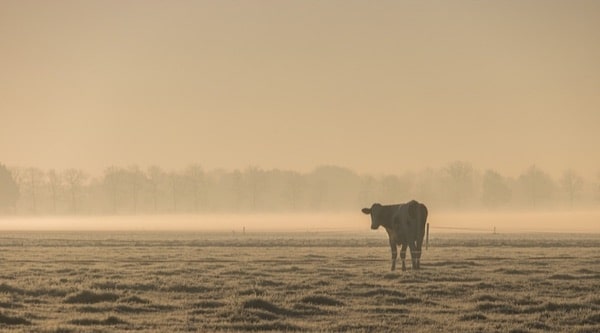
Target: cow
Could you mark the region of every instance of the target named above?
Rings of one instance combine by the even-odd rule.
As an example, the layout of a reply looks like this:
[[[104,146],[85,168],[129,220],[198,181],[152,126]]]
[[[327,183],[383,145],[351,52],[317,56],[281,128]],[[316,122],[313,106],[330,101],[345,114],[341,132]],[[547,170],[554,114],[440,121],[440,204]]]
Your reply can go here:
[[[404,204],[384,205],[376,203],[369,208],[363,208],[361,212],[371,216],[371,229],[375,230],[382,226],[386,229],[389,237],[389,242],[392,254],[392,263],[391,270],[394,271],[396,267],[397,251],[397,245],[401,245],[400,255],[402,266],[402,271],[406,270],[405,262],[407,246],[410,248],[412,267],[414,269],[419,269],[422,245],[425,232],[425,227],[428,215],[428,211],[425,205],[414,200]]]

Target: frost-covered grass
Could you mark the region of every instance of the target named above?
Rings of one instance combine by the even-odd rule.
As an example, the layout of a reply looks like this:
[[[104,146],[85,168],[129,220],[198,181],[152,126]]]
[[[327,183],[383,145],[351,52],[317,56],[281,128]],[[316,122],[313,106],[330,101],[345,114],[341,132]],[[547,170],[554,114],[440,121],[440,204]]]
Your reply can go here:
[[[421,271],[389,272],[389,249],[384,235],[338,234],[209,234],[185,235],[175,234],[9,233],[0,238],[0,331],[47,332],[113,331],[132,330],[157,332],[174,331],[400,331],[423,332],[553,331],[600,332],[600,236],[552,235],[439,235],[432,239],[432,247],[424,252]]]

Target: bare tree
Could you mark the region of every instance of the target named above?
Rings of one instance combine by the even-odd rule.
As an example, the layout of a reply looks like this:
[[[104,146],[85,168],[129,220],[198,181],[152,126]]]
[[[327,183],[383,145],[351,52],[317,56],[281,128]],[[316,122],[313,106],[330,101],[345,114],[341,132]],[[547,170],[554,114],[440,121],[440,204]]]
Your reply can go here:
[[[391,203],[409,201],[408,194],[412,185],[411,179],[408,177],[404,177],[400,178],[394,175],[387,175],[382,177],[380,181],[381,187],[381,196],[383,201]]]
[[[48,188],[49,188],[52,200],[52,205],[53,213],[56,214],[57,210],[57,198],[62,184],[60,175],[53,169],[52,169],[47,172]]]
[[[197,164],[191,164],[185,171],[184,175],[187,181],[188,186],[190,187],[192,196],[194,211],[197,212],[199,211],[200,200],[202,202],[204,189],[205,189],[206,181],[204,172],[201,166]]]
[[[473,180],[474,170],[470,163],[461,161],[455,161],[445,168],[445,172],[449,177],[449,186],[450,192],[456,206],[462,207],[467,197],[472,194],[473,188]]]
[[[301,174],[294,172],[286,172],[284,177],[286,178],[283,196],[288,200],[291,210],[297,210],[302,192],[303,186],[305,185],[305,181]]]
[[[363,206],[368,205],[375,201],[378,201],[375,194],[377,185],[377,181],[374,177],[369,175],[364,175],[366,176],[361,177],[360,185],[358,193],[357,192],[358,198],[358,204]]]
[[[312,172],[307,175],[307,179],[310,185],[313,208],[320,209],[337,210],[348,207],[354,207],[356,202],[365,199],[359,193],[365,189],[363,179],[351,170],[347,168],[329,165],[323,165],[315,168]],[[374,182],[375,187],[377,182]],[[367,191],[366,195],[370,194]]]
[[[160,184],[164,182],[167,177],[166,173],[158,166],[149,167],[147,172],[148,178],[148,182],[150,186],[152,201],[154,212],[158,212],[158,203]]]
[[[103,178],[102,183],[109,200],[112,214],[116,214],[118,206],[121,200],[120,196],[121,188],[123,181],[124,181],[123,170],[114,166],[112,166],[105,169]]]
[[[31,167],[26,169],[24,175],[23,175],[26,180],[24,182],[27,187],[27,191],[30,196],[31,200],[31,210],[33,214],[37,213],[38,207],[38,191],[42,184],[44,179],[44,173],[40,169]]]
[[[573,208],[574,199],[581,191],[583,187],[583,178],[571,169],[569,169],[564,172],[560,182],[561,188],[565,191],[568,196],[569,200],[570,208]]]
[[[0,164],[0,212],[6,210],[12,209],[13,211],[16,210],[16,206],[19,196],[19,187],[17,182],[14,177],[12,172],[4,165]]]
[[[552,179],[545,173],[537,167],[533,165],[519,177],[519,181],[524,189],[527,196],[528,196],[533,208],[537,207],[542,202],[550,199],[554,190],[554,185]]]
[[[240,171],[236,169],[229,175],[230,181],[230,189],[232,197],[231,199],[234,211],[238,212],[241,208],[244,200],[243,181],[243,176]]]
[[[261,169],[257,167],[249,167],[245,172],[246,185],[249,192],[252,203],[252,209],[255,210],[257,209],[257,202],[264,189],[266,182],[265,172]]]
[[[131,190],[133,213],[137,215],[138,207],[139,196],[142,186],[147,178],[138,166],[131,166],[127,171],[128,180]]]
[[[505,178],[497,172],[493,170],[487,170],[483,176],[482,189],[482,200],[483,204],[489,207],[497,207],[508,203],[512,196],[512,192]]]
[[[78,212],[78,201],[81,194],[81,190],[84,183],[88,177],[82,170],[72,168],[64,171],[63,176],[66,185],[69,191],[71,199],[71,206],[73,214]]]
[[[182,175],[177,172],[173,171],[168,174],[171,189],[172,201],[172,212],[175,213],[178,211],[178,206],[183,186],[185,182]]]

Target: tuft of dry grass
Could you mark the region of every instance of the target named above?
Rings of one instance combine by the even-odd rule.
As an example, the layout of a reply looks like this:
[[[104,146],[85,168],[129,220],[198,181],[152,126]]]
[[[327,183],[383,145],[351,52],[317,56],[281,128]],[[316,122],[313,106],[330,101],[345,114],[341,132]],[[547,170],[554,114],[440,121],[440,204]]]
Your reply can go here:
[[[129,323],[115,316],[110,316],[102,320],[98,319],[90,318],[74,319],[68,322],[71,324],[83,326],[111,326],[127,324]]]
[[[311,296],[306,296],[304,297],[300,300],[301,302],[315,305],[334,306],[340,306],[344,303],[334,298],[322,295],[309,295]]]
[[[119,297],[119,295],[112,293],[97,293],[87,290],[85,290],[78,293],[69,296],[65,298],[64,302],[74,304],[78,303],[81,304],[89,304],[103,302],[112,302],[116,301]]]
[[[0,328],[2,324],[3,325],[7,325],[11,326],[16,325],[31,325],[32,323],[28,320],[22,317],[16,316],[7,315],[3,313],[0,313]]]
[[[242,304],[242,309],[253,309],[260,310],[275,314],[282,315],[293,314],[294,312],[283,308],[272,303],[272,302],[259,298],[254,298],[246,300]]]
[[[14,294],[18,294],[22,295],[26,293],[25,290],[20,288],[14,287],[3,282],[3,283],[0,284],[0,293]]]

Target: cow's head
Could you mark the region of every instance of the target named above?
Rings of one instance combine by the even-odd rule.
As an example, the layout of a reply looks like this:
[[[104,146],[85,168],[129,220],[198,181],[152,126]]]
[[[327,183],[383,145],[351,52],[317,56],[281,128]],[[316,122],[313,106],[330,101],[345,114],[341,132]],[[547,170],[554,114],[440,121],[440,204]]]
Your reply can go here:
[[[364,208],[361,210],[363,213],[371,216],[371,229],[376,230],[380,225],[380,223],[378,217],[381,208],[382,208],[381,204],[377,203],[376,203],[371,206],[371,208]]]

